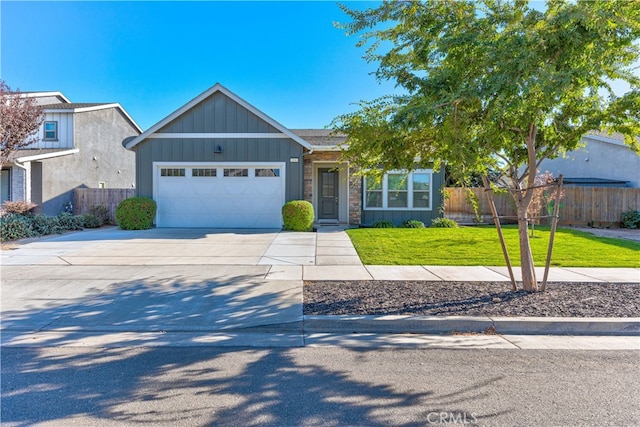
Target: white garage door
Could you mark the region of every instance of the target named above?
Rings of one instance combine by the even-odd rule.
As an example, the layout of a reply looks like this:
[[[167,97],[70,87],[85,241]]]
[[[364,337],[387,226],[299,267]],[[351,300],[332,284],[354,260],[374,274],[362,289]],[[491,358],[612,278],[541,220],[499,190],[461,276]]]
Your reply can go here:
[[[282,228],[281,210],[284,203],[285,182],[284,177],[284,163],[273,164],[245,165],[239,164],[211,165],[189,164],[164,164],[156,166],[156,199],[158,206],[156,221],[157,227],[173,227],[250,228]]]

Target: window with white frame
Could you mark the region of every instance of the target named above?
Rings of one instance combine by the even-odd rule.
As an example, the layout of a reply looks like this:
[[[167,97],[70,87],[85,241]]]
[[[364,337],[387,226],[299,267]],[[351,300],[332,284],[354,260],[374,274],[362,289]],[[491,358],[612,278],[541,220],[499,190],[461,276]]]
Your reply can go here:
[[[408,173],[400,171],[393,171],[386,174],[380,180],[365,177],[364,188],[365,188],[364,201],[364,209],[423,210],[431,210],[432,180],[432,170],[415,170]]]
[[[45,121],[44,124],[44,140],[57,140],[58,138],[58,125],[57,121]]]

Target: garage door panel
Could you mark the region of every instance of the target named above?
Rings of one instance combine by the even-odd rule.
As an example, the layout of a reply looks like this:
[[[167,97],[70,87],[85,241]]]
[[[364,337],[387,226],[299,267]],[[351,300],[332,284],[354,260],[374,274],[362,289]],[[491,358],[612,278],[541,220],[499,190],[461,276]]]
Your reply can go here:
[[[195,163],[193,166],[179,166],[186,169],[184,176],[168,176],[158,177],[158,204],[157,227],[200,227],[223,228],[278,228],[282,226],[281,210],[284,198],[284,176],[273,177],[255,176],[255,168],[273,168],[273,165],[258,165],[249,168],[249,176],[224,177],[219,168],[218,175],[214,177],[192,176],[192,169],[204,167]],[[230,164],[216,167],[232,169],[234,165]],[[247,169],[246,165],[237,168]]]

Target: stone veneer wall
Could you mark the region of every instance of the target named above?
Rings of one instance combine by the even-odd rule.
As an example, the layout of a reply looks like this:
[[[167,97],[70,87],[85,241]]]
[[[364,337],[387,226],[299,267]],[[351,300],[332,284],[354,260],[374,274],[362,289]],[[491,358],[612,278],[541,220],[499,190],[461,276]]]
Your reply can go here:
[[[336,151],[328,151],[324,152],[320,151],[305,155],[304,160],[304,199],[312,203],[313,185],[313,163],[317,161],[330,162],[334,162],[339,163],[340,152]],[[359,225],[361,221],[362,195],[362,181],[361,177],[353,176],[353,168],[349,168],[348,172],[349,180],[349,223],[352,225]]]

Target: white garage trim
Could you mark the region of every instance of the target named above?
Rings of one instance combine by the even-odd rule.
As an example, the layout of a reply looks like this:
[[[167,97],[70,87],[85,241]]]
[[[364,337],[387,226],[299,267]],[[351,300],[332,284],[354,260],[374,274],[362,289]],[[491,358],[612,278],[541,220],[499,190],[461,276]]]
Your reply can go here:
[[[282,162],[153,162],[153,196],[157,203],[156,226],[161,227],[179,227],[246,228],[278,228],[282,227],[281,209],[285,202],[286,184],[286,164]],[[256,169],[276,169],[280,171],[279,176],[255,176]],[[245,176],[224,176],[225,169],[247,169]],[[192,174],[193,169],[204,169],[198,177]],[[161,176],[161,170],[165,170],[165,176]]]

